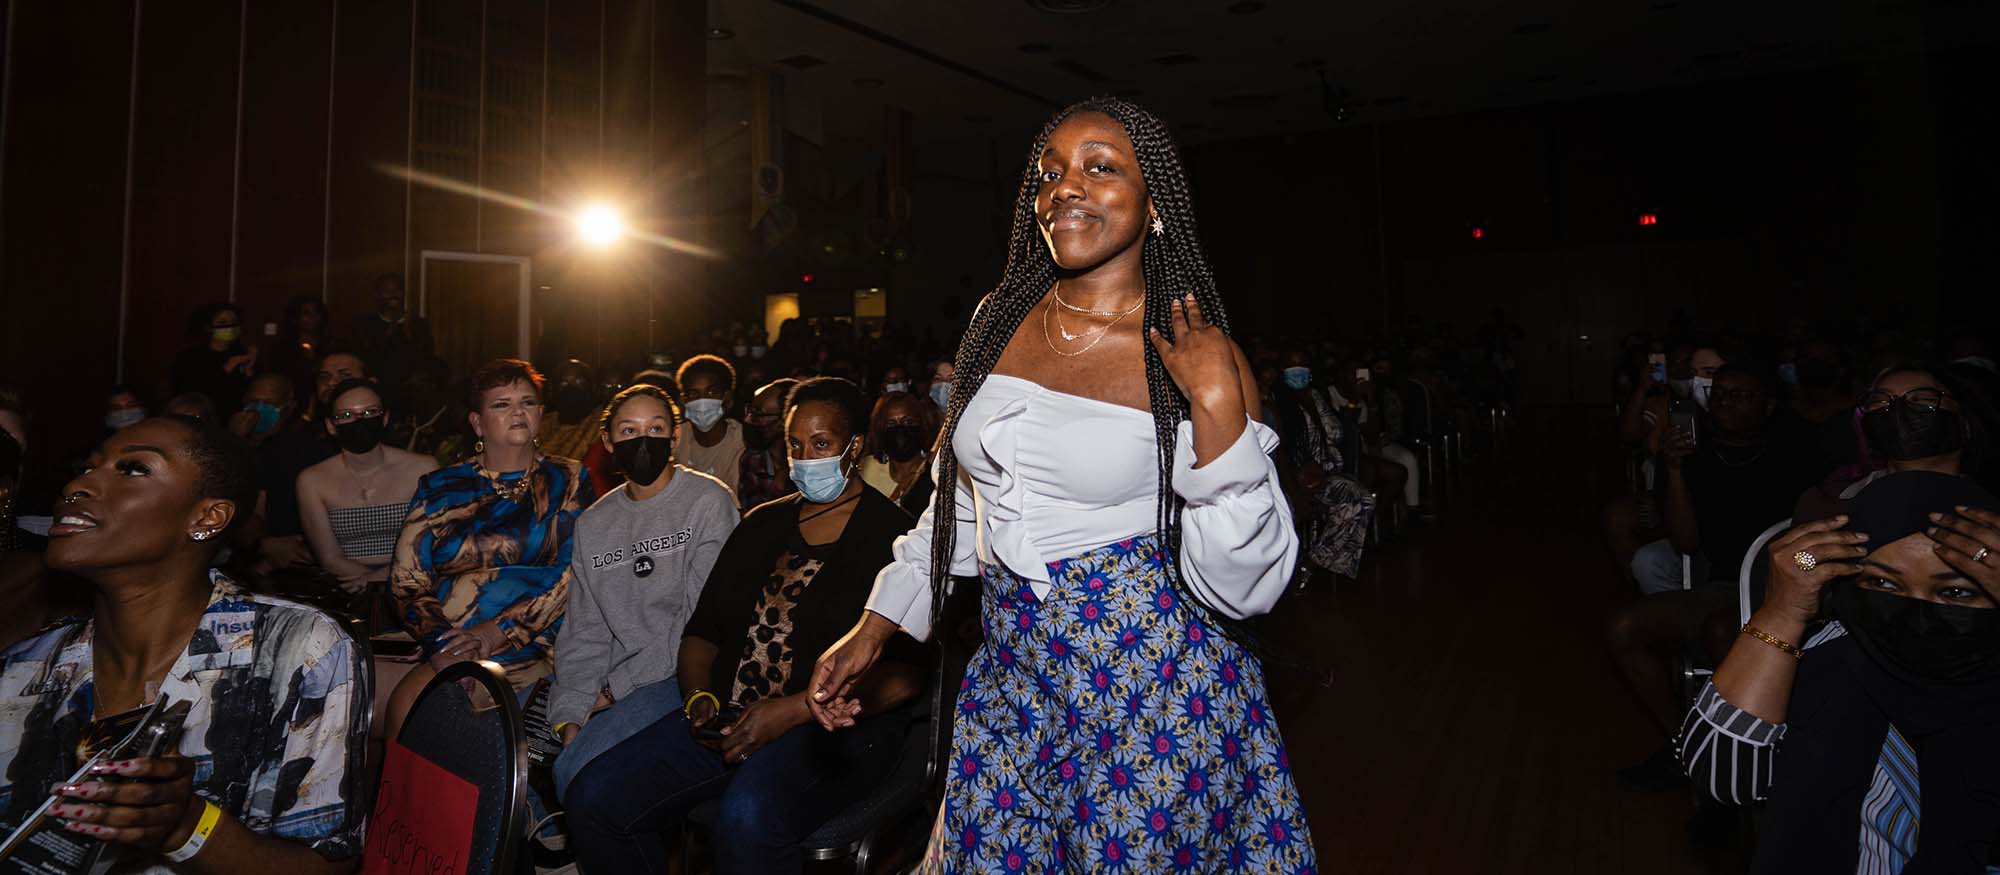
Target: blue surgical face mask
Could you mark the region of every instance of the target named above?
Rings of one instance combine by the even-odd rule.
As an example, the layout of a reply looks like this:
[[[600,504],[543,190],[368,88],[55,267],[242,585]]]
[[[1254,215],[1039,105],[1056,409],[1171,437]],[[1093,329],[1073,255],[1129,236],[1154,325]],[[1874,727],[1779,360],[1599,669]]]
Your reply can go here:
[[[929,397],[940,410],[948,409],[949,404],[951,387],[949,382],[939,382],[933,384],[929,391]]]
[[[723,417],[724,411],[723,401],[716,399],[705,398],[689,401],[685,408],[686,417],[699,431],[706,432],[712,430]]]
[[[1302,390],[1308,387],[1311,381],[1311,368],[1302,366],[1284,368],[1282,374],[1283,381],[1288,387],[1294,390]]]
[[[257,421],[253,428],[253,433],[259,435],[267,434],[275,430],[282,415],[282,408],[267,402],[258,401],[245,405],[245,410],[252,411],[257,414]]]
[[[124,408],[108,412],[104,419],[106,426],[113,431],[119,430],[137,424],[146,418],[146,414],[143,408]]]
[[[806,500],[815,503],[828,503],[839,497],[847,488],[849,476],[844,467],[846,451],[839,455],[827,458],[804,460],[794,459],[789,462],[790,478]]]
[[[1795,387],[1799,385],[1799,372],[1797,364],[1792,362],[1784,362],[1777,365],[1777,371],[1780,378],[1786,385]]]

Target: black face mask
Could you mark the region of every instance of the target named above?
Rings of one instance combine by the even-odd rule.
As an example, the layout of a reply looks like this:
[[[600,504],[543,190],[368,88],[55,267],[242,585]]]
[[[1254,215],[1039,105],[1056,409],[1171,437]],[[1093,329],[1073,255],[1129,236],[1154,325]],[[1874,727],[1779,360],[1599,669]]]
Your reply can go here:
[[[2000,654],[2000,608],[1984,609],[1944,604],[1865,589],[1848,580],[1835,584],[1832,602],[1833,612],[1846,628],[1857,635],[1865,650],[1918,677],[1934,680],[1958,680],[1992,665]]]
[[[743,436],[748,449],[763,450],[769,447],[777,436],[777,431],[765,425],[745,423],[743,427]]]
[[[1964,430],[1959,412],[1940,408],[1933,410],[1918,408],[1899,397],[1891,400],[1886,410],[1862,413],[1861,428],[1870,447],[1890,460],[1905,461],[1944,455],[1961,449],[1964,444]]]
[[[381,417],[374,417],[356,420],[335,426],[335,440],[342,450],[356,455],[368,453],[380,444],[384,430],[384,423]]]
[[[899,462],[911,460],[922,450],[920,429],[915,426],[900,425],[885,428],[882,439],[882,449],[892,459]]]
[[[612,454],[629,481],[639,485],[651,485],[671,463],[671,438],[664,436],[640,436],[617,442],[612,445]]]

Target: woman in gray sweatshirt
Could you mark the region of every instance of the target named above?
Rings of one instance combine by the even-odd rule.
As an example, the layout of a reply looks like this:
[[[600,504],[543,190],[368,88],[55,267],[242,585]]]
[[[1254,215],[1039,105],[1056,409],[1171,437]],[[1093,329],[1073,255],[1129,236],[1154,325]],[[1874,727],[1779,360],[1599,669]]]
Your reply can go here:
[[[715,478],[671,463],[677,412],[670,397],[658,387],[639,383],[620,392],[608,405],[600,426],[601,438],[628,480],[587,508],[575,525],[566,613],[557,642],[549,717],[565,746],[553,767],[559,798],[578,771],[596,756],[682,705],[676,670],[682,634],[720,550],[740,520],[730,489]]]

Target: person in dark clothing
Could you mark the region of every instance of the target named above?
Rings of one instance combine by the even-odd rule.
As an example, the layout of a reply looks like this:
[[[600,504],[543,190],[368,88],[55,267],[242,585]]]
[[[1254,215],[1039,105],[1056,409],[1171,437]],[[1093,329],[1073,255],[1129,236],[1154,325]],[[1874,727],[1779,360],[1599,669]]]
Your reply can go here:
[[[1609,639],[1620,670],[1665,743],[1645,761],[1619,773],[1625,783],[1643,789],[1666,789],[1684,781],[1671,741],[1679,722],[1678,706],[1667,697],[1671,667],[1659,652],[1664,646],[1690,642],[1706,642],[1706,652],[1720,656],[1734,630],[1737,603],[1736,580],[1748,548],[1765,529],[1788,517],[1799,494],[1826,475],[1829,463],[1813,447],[1768,428],[1777,406],[1772,377],[1754,366],[1733,362],[1716,371],[1710,395],[1707,440],[1678,431],[1670,434],[1663,456],[1665,471],[1664,505],[1669,540],[1677,553],[1693,558],[1697,573],[1691,589],[1653,593],[1621,610],[1612,620]]]
[[[313,554],[305,540],[297,503],[296,479],[304,469],[333,456],[338,449],[322,428],[301,422],[291,380],[283,373],[265,373],[252,381],[244,401],[244,409],[230,417],[230,430],[247,440],[253,448],[257,487],[256,518],[261,527],[253,526],[262,574],[314,566]]]
[[[428,321],[408,314],[403,279],[399,274],[386,273],[377,278],[375,288],[376,312],[359,317],[354,324],[351,341],[360,356],[380,381],[399,389],[419,361],[433,354],[433,340]]]
[[[928,660],[921,645],[900,634],[861,685],[868,714],[853,728],[831,733],[812,720],[804,696],[815,658],[844,634],[868,597],[876,572],[892,561],[891,543],[911,527],[912,518],[856,475],[868,413],[862,391],[843,379],[823,378],[806,382],[791,394],[784,421],[797,493],[753,508],[722,547],[683,638],[676,668],[687,705],[598,756],[575,777],[565,801],[578,864],[585,874],[665,870],[669,840],[690,808],[707,799],[721,799],[714,835],[717,873],[782,873],[802,870],[798,842],[873,787],[892,762],[913,718],[901,705],[918,695]]]
[[[295,397],[304,398],[314,393],[319,358],[328,352],[326,305],[316,296],[297,296],[287,302],[275,346],[269,353],[264,370],[283,374],[293,381]]]
[[[172,395],[198,393],[209,399],[219,411],[233,412],[238,409],[256,367],[258,350],[242,342],[242,321],[240,311],[232,304],[219,302],[199,308],[190,316],[189,332],[197,341],[176,355],[170,367],[169,377]]]

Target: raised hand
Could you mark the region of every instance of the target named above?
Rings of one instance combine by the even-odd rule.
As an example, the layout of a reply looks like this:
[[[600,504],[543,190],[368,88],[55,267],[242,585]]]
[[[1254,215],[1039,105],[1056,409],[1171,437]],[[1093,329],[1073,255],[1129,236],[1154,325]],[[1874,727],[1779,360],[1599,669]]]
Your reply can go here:
[[[1245,410],[1235,344],[1221,329],[1210,322],[1192,293],[1172,301],[1170,315],[1176,337],[1169,339],[1157,328],[1149,329],[1149,337],[1171,379],[1192,404],[1213,411]]]
[[[1960,506],[1953,515],[1931,513],[1930,518],[1935,525],[1926,533],[1934,542],[1935,551],[1948,565],[1964,574],[1982,588],[1990,599],[2000,602],[2000,554],[2000,530],[2000,515],[1990,511]]]
[[[1773,540],[1766,549],[1770,571],[1762,613],[1773,610],[1787,626],[1802,627],[1817,614],[1821,590],[1833,579],[1859,571],[1858,560],[1867,554],[1865,533],[1841,531],[1849,519],[1843,515],[1794,527]]]

